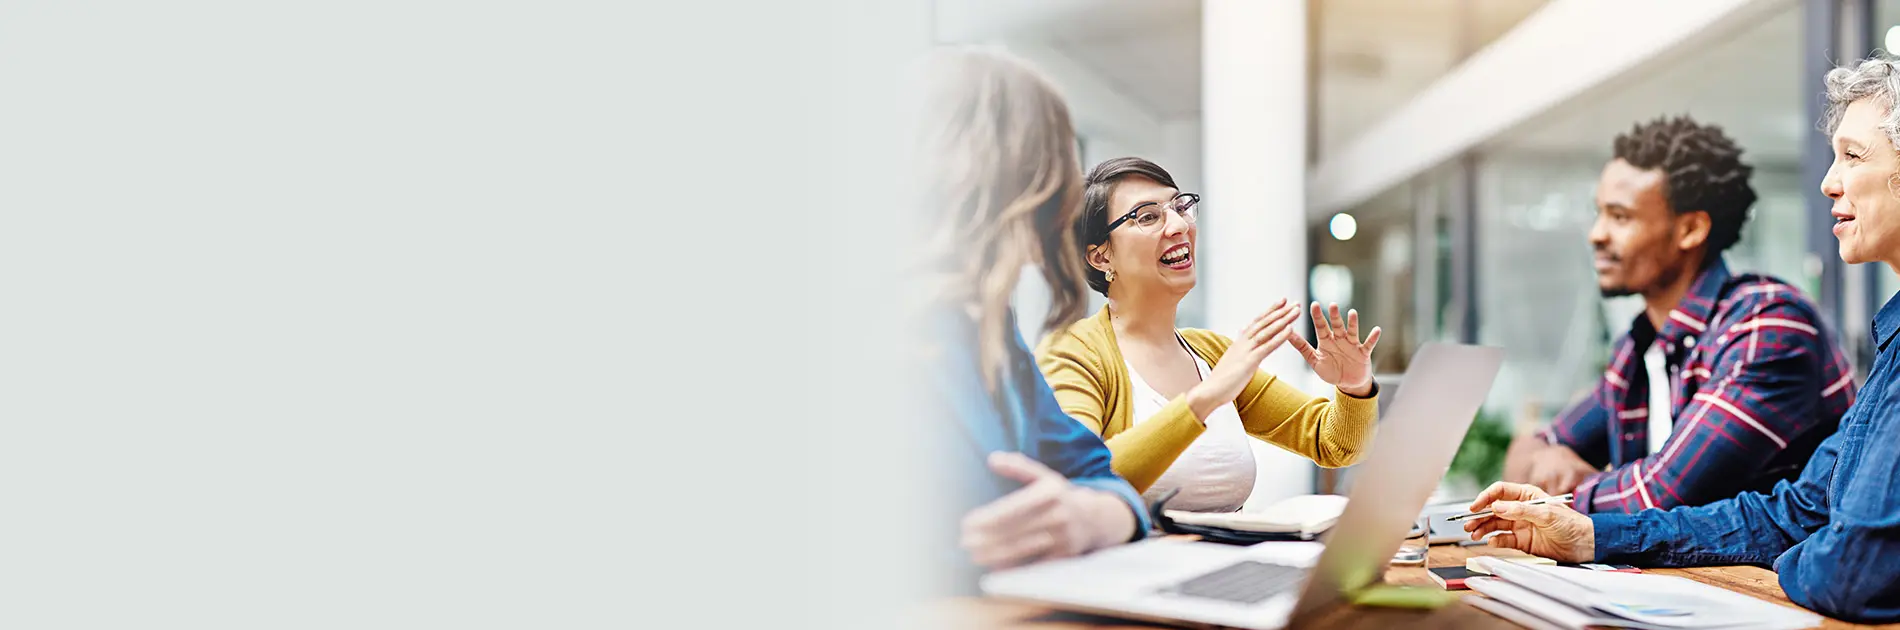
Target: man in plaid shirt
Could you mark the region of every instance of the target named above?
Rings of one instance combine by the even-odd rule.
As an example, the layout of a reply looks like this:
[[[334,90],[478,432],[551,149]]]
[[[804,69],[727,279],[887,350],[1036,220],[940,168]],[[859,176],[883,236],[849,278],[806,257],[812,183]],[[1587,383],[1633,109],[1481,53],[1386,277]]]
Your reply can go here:
[[[1553,494],[1575,492],[1574,508],[1583,512],[1622,512],[1708,503],[1749,491],[1769,491],[1778,480],[1796,478],[1821,441],[1833,433],[1854,397],[1853,374],[1813,305],[1791,286],[1769,276],[1731,274],[1720,254],[1736,242],[1756,195],[1747,181],[1753,168],[1740,160],[1741,149],[1719,129],[1683,117],[1642,123],[1614,141],[1614,157],[1603,171],[1597,190],[1598,215],[1590,233],[1600,291],[1607,297],[1641,294],[1647,307],[1616,345],[1611,363],[1593,393],[1566,411],[1547,429],[1516,439],[1507,456],[1504,479],[1536,485]]]

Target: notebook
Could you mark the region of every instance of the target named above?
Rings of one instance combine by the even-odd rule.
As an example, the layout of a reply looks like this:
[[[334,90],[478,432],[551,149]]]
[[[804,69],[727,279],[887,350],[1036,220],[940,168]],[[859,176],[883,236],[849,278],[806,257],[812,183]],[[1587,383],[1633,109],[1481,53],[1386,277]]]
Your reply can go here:
[[[1304,495],[1287,498],[1257,509],[1248,509],[1227,513],[1206,513],[1166,510],[1165,514],[1177,523],[1224,528],[1248,532],[1297,534],[1308,537],[1324,532],[1335,524],[1344,510],[1347,500],[1345,496],[1329,495]]]

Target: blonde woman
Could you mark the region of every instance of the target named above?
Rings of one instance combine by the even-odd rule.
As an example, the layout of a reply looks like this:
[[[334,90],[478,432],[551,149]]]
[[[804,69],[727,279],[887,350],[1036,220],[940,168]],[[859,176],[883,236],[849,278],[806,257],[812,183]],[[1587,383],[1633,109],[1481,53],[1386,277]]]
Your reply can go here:
[[[1076,251],[1086,254],[1090,286],[1109,299],[1102,311],[1047,338],[1038,350],[1040,366],[1065,411],[1107,440],[1115,471],[1151,497],[1179,488],[1169,508],[1220,513],[1239,509],[1254,489],[1256,470],[1250,442],[1255,438],[1306,457],[1325,467],[1355,463],[1371,440],[1378,407],[1370,357],[1381,333],[1376,327],[1361,341],[1357,313],[1311,304],[1317,344],[1309,344],[1295,329],[1301,306],[1280,300],[1231,339],[1208,331],[1174,327],[1180,303],[1197,282],[1196,244],[1199,196],[1178,189],[1170,173],[1146,159],[1120,158],[1097,165],[1086,178],[1084,210],[1071,232],[1080,236]],[[1322,380],[1337,388],[1331,398],[1310,396],[1260,369],[1263,359],[1289,341]]]
[[[1014,60],[992,53],[969,51],[939,55],[925,69],[928,85],[923,101],[922,171],[925,273],[918,284],[926,296],[915,328],[925,396],[918,409],[950,416],[933,422],[933,451],[952,478],[952,499],[961,518],[959,539],[968,560],[982,568],[998,568],[1078,554],[1142,537],[1147,528],[1146,512],[1133,488],[1112,473],[1109,451],[1097,437],[1061,411],[1017,330],[1009,299],[1024,267],[1036,266],[1052,289],[1054,310],[1048,322],[1070,321],[1085,304],[1083,266],[1067,227],[1080,211],[1081,183],[1069,113],[1064,102],[1044,79]]]

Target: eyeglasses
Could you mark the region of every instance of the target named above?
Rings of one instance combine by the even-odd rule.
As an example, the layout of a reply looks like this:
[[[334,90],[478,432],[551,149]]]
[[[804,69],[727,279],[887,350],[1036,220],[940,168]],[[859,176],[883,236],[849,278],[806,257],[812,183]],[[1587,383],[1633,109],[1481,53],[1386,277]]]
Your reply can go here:
[[[1107,234],[1127,222],[1132,222],[1139,229],[1145,232],[1153,232],[1159,230],[1166,222],[1165,211],[1172,211],[1179,215],[1190,225],[1197,222],[1199,195],[1192,193],[1182,193],[1164,203],[1148,202],[1139,205],[1110,223],[1102,233],[1105,240]]]

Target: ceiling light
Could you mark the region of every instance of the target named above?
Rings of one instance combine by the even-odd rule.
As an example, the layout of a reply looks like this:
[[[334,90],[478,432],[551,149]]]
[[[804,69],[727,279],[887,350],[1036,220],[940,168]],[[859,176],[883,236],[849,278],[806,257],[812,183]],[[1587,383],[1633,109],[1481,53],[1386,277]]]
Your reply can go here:
[[[1356,235],[1357,229],[1356,219],[1352,215],[1342,212],[1333,216],[1329,225],[1331,234],[1336,240],[1343,241],[1351,240]]]

